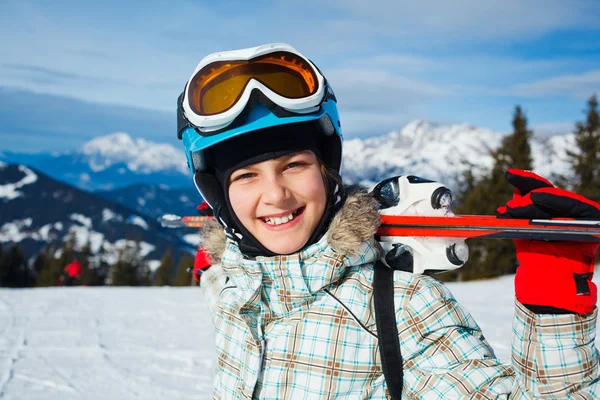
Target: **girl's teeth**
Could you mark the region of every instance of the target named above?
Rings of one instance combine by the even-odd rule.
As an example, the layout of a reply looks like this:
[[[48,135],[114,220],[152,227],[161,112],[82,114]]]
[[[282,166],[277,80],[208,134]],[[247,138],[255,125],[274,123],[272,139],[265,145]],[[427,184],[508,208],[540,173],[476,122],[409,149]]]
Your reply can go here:
[[[288,222],[294,219],[295,218],[292,212],[289,215],[281,217],[272,218],[268,218],[264,220],[267,224],[277,226],[275,225],[280,225]]]

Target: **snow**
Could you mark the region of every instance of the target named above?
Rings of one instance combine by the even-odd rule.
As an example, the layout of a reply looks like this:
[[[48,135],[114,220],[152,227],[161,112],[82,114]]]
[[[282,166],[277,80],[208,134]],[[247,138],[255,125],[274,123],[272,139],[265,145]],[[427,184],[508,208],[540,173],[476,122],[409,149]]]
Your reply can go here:
[[[173,214],[164,214],[161,218],[162,220],[169,221],[176,221],[181,219],[181,217],[177,215]]]
[[[155,272],[160,266],[161,262],[160,260],[150,260],[147,264],[148,267],[151,272]]]
[[[0,289],[0,398],[10,400],[25,398],[30,400],[109,399],[211,399],[215,350],[213,328],[208,310],[198,288],[136,288],[52,288],[16,290]],[[510,363],[510,342],[512,334],[513,300],[513,276],[486,281],[447,284],[455,296],[475,318],[500,359],[506,363]]]
[[[89,243],[91,252],[95,254],[99,251],[104,241],[104,234],[91,230],[84,226],[71,226],[68,233],[64,236],[63,240],[67,241],[70,235],[74,235],[75,239],[75,249],[80,250],[87,244]]]
[[[27,238],[31,238],[35,240],[41,240],[40,234],[38,232],[34,232],[22,231],[31,226],[32,222],[32,218],[27,218],[23,220],[17,220],[3,224],[0,228],[0,242],[11,242],[16,243]]]
[[[79,176],[79,178],[80,182],[85,183],[90,181],[91,179],[90,175],[86,173],[81,173]]]
[[[476,177],[482,177],[492,166],[494,161],[489,151],[498,147],[506,133],[496,132],[489,129],[476,127],[468,124],[440,125],[417,120],[411,122],[398,131],[394,131],[386,135],[361,139],[353,139],[344,141],[344,152],[342,172],[345,181],[349,183],[360,183],[370,188],[378,181],[396,175],[411,174],[442,182],[452,189],[457,176],[462,175],[469,163],[474,165],[473,172]],[[566,155],[566,150],[576,150],[574,135],[570,133],[544,138],[533,136],[530,142],[532,150],[533,169],[541,175],[549,178],[569,174],[569,165]]]
[[[71,214],[69,219],[79,222],[79,223],[87,228],[91,228],[92,224],[91,218],[85,217],[84,215],[80,214]]]
[[[145,220],[142,217],[135,215],[128,217],[128,222],[132,224],[137,225],[141,227],[146,230],[148,230],[148,225]]]
[[[198,247],[200,242],[200,237],[198,233],[194,233],[196,234],[187,234],[183,235],[183,240],[187,243],[195,247]]]
[[[206,318],[196,318],[198,314],[207,316],[208,312],[200,298],[198,288],[100,288],[58,288],[19,290],[0,290],[0,397],[4,400],[26,399],[30,400],[111,399],[208,399],[211,392],[214,347],[212,343],[212,327]]]
[[[22,165],[18,166],[19,171],[23,172],[25,176],[15,183],[8,183],[0,186],[0,199],[3,198],[7,200],[12,200],[19,197],[23,195],[23,193],[17,190],[24,186],[31,184],[37,181],[37,175],[30,169]]]
[[[124,220],[123,219],[122,215],[116,214],[111,210],[106,208],[104,208],[102,212],[103,218],[103,222],[105,222],[109,221],[113,219],[120,221]]]
[[[81,152],[88,157],[90,168],[95,172],[102,171],[116,164],[125,164],[130,171],[146,174],[164,170],[172,170],[188,175],[188,170],[185,161],[185,156],[182,150],[177,149],[170,144],[150,142],[140,138],[134,139],[124,132],[119,132],[95,138],[81,146]],[[123,174],[127,171],[122,167],[117,171]]]

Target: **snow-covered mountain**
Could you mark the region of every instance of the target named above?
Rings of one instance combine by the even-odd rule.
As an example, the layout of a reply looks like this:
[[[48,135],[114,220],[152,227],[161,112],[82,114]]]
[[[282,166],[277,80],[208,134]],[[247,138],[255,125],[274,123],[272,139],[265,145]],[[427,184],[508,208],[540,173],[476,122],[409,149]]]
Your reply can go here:
[[[194,186],[178,188],[171,188],[165,185],[145,184],[136,184],[124,188],[107,191],[96,191],[94,194],[117,203],[124,205],[129,208],[152,217],[157,218],[165,214],[188,215],[196,215],[196,208],[202,201],[200,194]]]
[[[116,260],[117,252],[130,242],[140,241],[141,254],[150,260],[157,262],[169,247],[173,248],[175,254],[180,254],[189,246],[172,232],[161,228],[155,219],[115,203],[52,179],[42,173],[24,165],[15,165],[1,164],[0,171],[0,244],[7,245],[17,243],[28,258],[39,251],[48,243],[61,243],[71,234],[75,235],[76,248],[81,249],[86,243],[90,244],[92,253],[104,252],[106,261],[112,264]]]
[[[183,151],[167,144],[149,142],[143,139],[132,139],[127,133],[115,133],[109,135],[98,137],[84,144],[79,150],[60,153],[41,153],[35,154],[4,152],[0,154],[0,159],[10,163],[27,165],[44,172],[55,179],[78,187],[85,190],[108,190],[121,188],[136,184],[167,184],[171,187],[189,186],[190,178]]]
[[[400,130],[378,137],[346,140],[344,145],[343,176],[348,183],[362,183],[369,186],[386,177],[403,174],[413,174],[443,182],[450,187],[454,186],[456,176],[461,174],[470,162],[480,173],[492,165],[490,151],[499,145],[504,134],[466,124],[448,125],[437,125],[422,121],[413,121]],[[26,164],[43,171],[54,178],[87,190],[110,190],[123,188],[135,184],[167,185],[172,188],[181,187],[193,188],[182,149],[166,144],[153,143],[142,139],[133,139],[125,133],[115,133],[90,140],[77,151],[57,154],[24,154],[5,152],[0,154],[0,159],[10,162]],[[574,134],[569,134],[543,138],[534,137],[531,142],[535,171],[550,178],[555,174],[566,174],[568,167],[565,157],[567,149],[575,150]]]
[[[355,139],[344,141],[343,177],[347,181],[371,186],[382,179],[395,175],[412,174],[439,181],[453,188],[457,176],[463,173],[468,165],[473,164],[475,173],[480,174],[492,167],[493,163],[490,151],[498,147],[504,134],[466,124],[454,125],[438,125],[420,121],[413,121],[400,130],[384,136],[362,139]],[[555,174],[568,174],[568,164],[566,160],[566,149],[575,149],[575,142],[573,134],[542,138],[532,137],[531,144],[535,171],[544,176],[552,178]]]

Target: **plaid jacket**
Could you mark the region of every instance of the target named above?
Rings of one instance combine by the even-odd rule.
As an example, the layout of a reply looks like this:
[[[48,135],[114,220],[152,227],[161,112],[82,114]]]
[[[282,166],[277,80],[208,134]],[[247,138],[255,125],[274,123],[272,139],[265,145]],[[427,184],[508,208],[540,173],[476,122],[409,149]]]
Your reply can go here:
[[[202,289],[211,309],[216,330],[217,359],[214,393],[216,399],[386,399],[387,393],[378,351],[377,333],[372,295],[373,263],[381,256],[381,247],[371,238],[358,243],[351,255],[343,254],[339,245],[332,245],[338,233],[331,230],[319,242],[294,255],[249,259],[243,256],[234,242],[228,240],[220,265],[214,265],[202,278]],[[554,398],[587,399],[600,398],[599,356],[594,344],[596,312],[588,316],[565,315],[535,315],[517,303],[513,331],[513,365],[501,365],[473,318],[459,305],[445,286],[433,278],[396,271],[394,277],[396,315],[401,349],[404,360],[404,397],[416,399],[510,399]]]

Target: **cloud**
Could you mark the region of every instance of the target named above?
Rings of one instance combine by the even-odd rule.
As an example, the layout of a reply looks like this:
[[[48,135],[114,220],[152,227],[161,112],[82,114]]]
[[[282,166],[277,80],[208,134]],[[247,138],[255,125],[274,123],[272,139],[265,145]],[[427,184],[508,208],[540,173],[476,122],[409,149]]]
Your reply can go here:
[[[110,84],[127,85],[126,81],[89,76],[41,66],[21,64],[16,64],[6,63],[1,65],[6,73],[36,82],[42,81],[50,83],[56,83],[68,81],[89,84]]]
[[[574,123],[570,122],[566,122],[562,123],[552,123],[538,124],[534,125],[530,128],[536,136],[547,137],[557,135],[564,135],[562,134],[573,132],[575,127]]]
[[[372,34],[426,39],[433,39],[439,43],[454,42],[458,39],[471,43],[482,42],[492,39],[519,39],[528,38],[561,29],[571,28],[586,29],[600,29],[600,4],[592,1],[574,0],[567,2],[560,0],[508,0],[500,2],[484,2],[477,0],[440,1],[436,0],[407,1],[389,0],[372,0],[367,2],[360,0],[336,0],[328,3],[329,7],[337,8],[339,18],[358,19],[371,21]],[[357,26],[356,34],[369,34],[361,31],[361,26]]]
[[[600,93],[600,70],[594,70],[579,74],[569,74],[518,85],[514,86],[510,92],[516,96],[529,97],[560,96],[566,96],[578,99],[586,99],[595,93]]]
[[[179,146],[180,142],[176,138],[176,123],[174,114],[160,112],[130,107],[106,105],[82,101],[68,97],[34,93],[22,90],[0,87],[0,136],[1,150],[29,151],[68,150],[73,149],[94,137],[118,131],[126,131],[133,137],[140,137],[158,142],[166,142]]]
[[[435,85],[399,74],[382,70],[349,68],[341,68],[328,71],[328,77],[341,104],[362,109],[395,110],[406,105],[406,103],[416,103],[432,98],[443,96],[448,94],[447,90]]]

